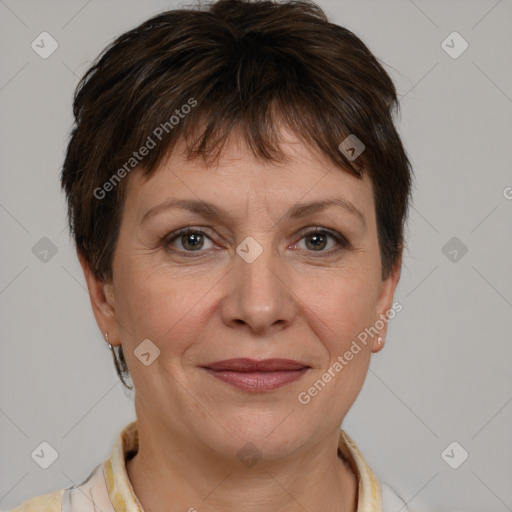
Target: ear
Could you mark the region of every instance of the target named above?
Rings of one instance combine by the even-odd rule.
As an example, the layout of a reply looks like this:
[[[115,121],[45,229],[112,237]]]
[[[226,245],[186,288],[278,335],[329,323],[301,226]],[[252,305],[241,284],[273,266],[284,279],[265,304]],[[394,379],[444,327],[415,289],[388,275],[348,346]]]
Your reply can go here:
[[[96,321],[102,333],[103,337],[108,333],[108,342],[113,346],[121,344],[117,320],[116,321],[115,297],[113,285],[110,281],[103,280],[97,277],[91,269],[88,262],[83,254],[78,253],[78,257],[84,274],[88,289],[92,308]]]
[[[382,322],[385,326],[379,330],[379,335],[374,337],[373,341],[372,350],[373,353],[379,352],[384,346],[387,333],[388,321],[389,314],[387,314],[392,308],[394,294],[401,275],[402,254],[401,252],[397,262],[386,279],[382,280],[380,292],[377,303],[377,316],[375,321],[379,326]],[[379,344],[379,336],[383,339]]]

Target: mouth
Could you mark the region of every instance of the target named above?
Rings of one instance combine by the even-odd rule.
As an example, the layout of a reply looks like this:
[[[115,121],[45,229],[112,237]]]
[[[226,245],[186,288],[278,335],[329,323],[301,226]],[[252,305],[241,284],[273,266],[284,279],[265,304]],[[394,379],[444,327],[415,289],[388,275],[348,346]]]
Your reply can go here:
[[[275,359],[255,360],[244,358],[237,358],[207,364],[201,367],[211,375],[216,378],[226,383],[245,391],[254,392],[262,392],[274,390],[297,380],[303,376],[311,367],[297,361],[286,359]]]

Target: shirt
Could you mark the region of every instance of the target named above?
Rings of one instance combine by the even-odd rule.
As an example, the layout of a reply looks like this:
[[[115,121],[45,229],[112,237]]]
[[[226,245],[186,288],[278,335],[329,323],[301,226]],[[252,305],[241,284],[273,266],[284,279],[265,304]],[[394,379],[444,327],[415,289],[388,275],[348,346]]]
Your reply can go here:
[[[124,427],[117,436],[109,458],[95,468],[85,480],[74,486],[33,497],[10,511],[13,512],[98,512],[144,512],[134,492],[126,470],[126,462],[138,452],[138,437],[137,422],[133,421]],[[358,501],[357,512],[408,512],[405,504],[388,485],[380,482],[367,464],[358,448],[346,432],[341,429],[338,448],[357,475],[358,483]]]

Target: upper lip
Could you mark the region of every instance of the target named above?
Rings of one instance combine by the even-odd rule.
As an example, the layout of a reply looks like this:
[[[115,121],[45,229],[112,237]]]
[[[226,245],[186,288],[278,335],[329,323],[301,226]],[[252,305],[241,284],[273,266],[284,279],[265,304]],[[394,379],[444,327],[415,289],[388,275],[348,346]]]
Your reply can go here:
[[[288,359],[271,359],[257,360],[246,358],[234,358],[232,359],[224,360],[206,364],[202,367],[218,371],[258,372],[287,371],[298,370],[305,368],[309,368],[309,366],[297,361]]]

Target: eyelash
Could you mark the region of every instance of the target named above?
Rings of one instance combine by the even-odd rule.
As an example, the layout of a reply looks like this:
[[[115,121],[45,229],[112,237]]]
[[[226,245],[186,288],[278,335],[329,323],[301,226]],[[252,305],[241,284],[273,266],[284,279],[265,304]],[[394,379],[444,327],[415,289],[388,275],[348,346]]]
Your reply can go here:
[[[192,251],[177,250],[170,247],[174,241],[185,235],[193,233],[203,235],[212,241],[206,232],[202,229],[190,227],[186,227],[173,232],[163,238],[163,243],[166,249],[174,253],[188,257],[200,257],[206,251],[202,250]],[[324,250],[318,251],[306,251],[313,254],[318,252],[319,256],[331,255],[345,249],[350,249],[352,244],[343,236],[337,232],[324,228],[316,227],[302,233],[299,241],[309,236],[317,234],[329,236],[337,242],[338,247],[327,251]]]

